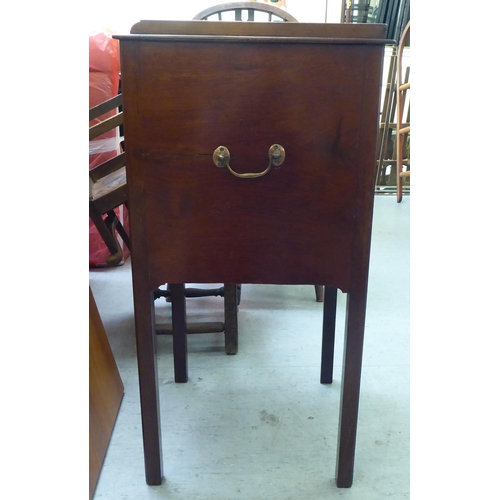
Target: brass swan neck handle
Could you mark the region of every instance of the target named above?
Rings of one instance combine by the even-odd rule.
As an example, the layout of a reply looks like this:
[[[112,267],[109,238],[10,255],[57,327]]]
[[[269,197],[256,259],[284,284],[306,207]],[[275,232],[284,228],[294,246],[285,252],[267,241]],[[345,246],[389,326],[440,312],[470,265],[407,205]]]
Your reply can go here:
[[[269,149],[268,154],[269,162],[267,167],[264,171],[256,173],[239,173],[233,170],[230,165],[230,154],[228,149],[224,146],[220,146],[213,152],[213,160],[216,166],[220,168],[227,168],[235,176],[239,178],[256,178],[261,177],[268,173],[272,166],[279,166],[284,162],[285,156],[285,150],[280,144],[273,144]]]

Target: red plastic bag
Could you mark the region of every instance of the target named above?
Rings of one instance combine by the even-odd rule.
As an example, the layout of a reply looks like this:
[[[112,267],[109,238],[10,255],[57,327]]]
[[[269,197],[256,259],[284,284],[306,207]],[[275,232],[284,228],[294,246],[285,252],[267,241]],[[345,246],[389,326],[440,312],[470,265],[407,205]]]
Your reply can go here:
[[[120,65],[119,52],[119,47],[118,40],[112,38],[112,32],[99,32],[89,36],[89,71],[104,73],[108,76],[110,83],[108,89],[112,97],[118,93]]]
[[[113,39],[111,32],[99,32],[89,36],[89,109],[117,95],[119,86],[119,74],[120,68],[118,40]],[[97,138],[89,143],[89,168],[91,169],[116,156],[121,152],[119,141],[118,132],[113,130]],[[106,259],[110,253],[91,219],[89,217],[89,267],[97,267],[106,266]],[[127,233],[129,232],[128,214],[125,205],[114,210]],[[123,243],[119,236],[118,241],[123,250],[123,256],[122,263],[130,254],[128,249]],[[91,124],[96,123],[103,119],[113,115],[117,111],[111,111],[99,119],[94,120]]]

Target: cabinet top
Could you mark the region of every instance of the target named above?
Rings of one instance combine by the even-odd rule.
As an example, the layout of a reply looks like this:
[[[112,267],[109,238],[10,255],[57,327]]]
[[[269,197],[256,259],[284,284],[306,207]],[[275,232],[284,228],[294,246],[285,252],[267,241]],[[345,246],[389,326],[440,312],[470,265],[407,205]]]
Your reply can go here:
[[[120,40],[149,41],[239,42],[290,43],[365,44],[392,44],[395,42],[386,38],[387,24],[343,24],[321,23],[288,23],[204,21],[168,21],[144,20],[133,25],[129,34],[118,34],[113,37]]]

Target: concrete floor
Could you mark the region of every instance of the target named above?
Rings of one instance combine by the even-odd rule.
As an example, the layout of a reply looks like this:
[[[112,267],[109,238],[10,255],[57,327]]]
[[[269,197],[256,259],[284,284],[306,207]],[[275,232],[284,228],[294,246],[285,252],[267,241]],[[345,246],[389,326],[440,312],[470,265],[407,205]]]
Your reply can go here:
[[[409,387],[409,248],[410,196],[399,205],[393,196],[376,196],[375,206],[365,343],[354,481],[351,489],[338,489],[334,482],[342,357],[345,294],[339,294],[334,383],[330,386],[319,384],[322,312],[322,304],[316,303],[313,286],[244,285],[239,313],[239,353],[235,356],[225,356],[223,334],[192,335],[188,337],[189,383],[173,383],[172,337],[158,337],[158,358],[165,480],[161,486],[151,487],[145,484],[134,332],[130,260],[118,268],[89,271],[89,280],[125,386],[125,393],[94,499],[247,500],[297,500],[342,498],[359,500],[408,499],[410,494],[409,423],[410,406]],[[188,299],[188,321],[223,321],[222,298]],[[162,299],[155,302],[158,318],[168,317],[171,307]]]

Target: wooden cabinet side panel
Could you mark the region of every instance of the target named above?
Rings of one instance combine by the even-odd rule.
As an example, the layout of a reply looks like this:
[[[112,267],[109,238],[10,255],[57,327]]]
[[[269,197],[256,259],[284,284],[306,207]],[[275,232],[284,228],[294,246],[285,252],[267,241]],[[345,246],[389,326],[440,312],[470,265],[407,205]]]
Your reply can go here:
[[[355,46],[315,46],[295,44],[220,44],[125,42],[122,47],[122,63],[131,210],[143,214],[132,220],[132,233],[137,235],[149,261],[152,288],[164,282],[216,282],[330,284],[347,291],[352,280],[355,243],[362,225],[369,222],[370,214],[358,211],[360,188],[372,174],[374,155],[374,139],[366,139],[366,134],[376,135],[378,105],[376,88],[368,103],[364,97],[366,49]],[[238,179],[213,164],[212,152],[222,144],[230,149],[232,167],[239,172],[259,172],[267,165],[267,150],[274,143],[282,144],[287,153],[286,163],[259,179]],[[381,56],[369,51],[369,58]]]
[[[124,391],[124,387],[98,310],[91,289],[89,295],[89,487],[90,499],[93,496],[99,475],[109,443]]]

